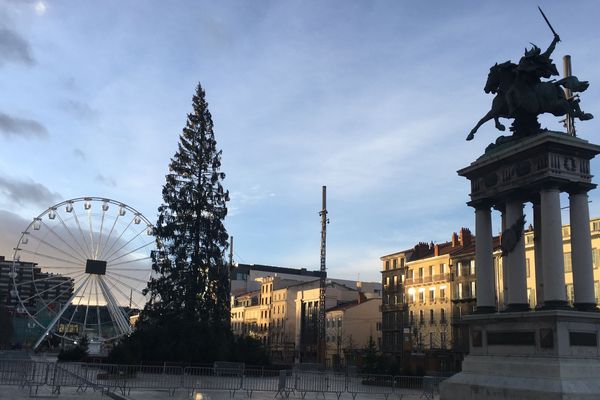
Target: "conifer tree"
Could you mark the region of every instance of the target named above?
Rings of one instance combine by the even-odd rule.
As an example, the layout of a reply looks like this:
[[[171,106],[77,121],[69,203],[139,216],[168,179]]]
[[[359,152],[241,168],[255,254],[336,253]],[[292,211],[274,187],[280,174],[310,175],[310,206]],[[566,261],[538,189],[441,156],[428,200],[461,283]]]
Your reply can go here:
[[[146,290],[151,297],[142,314],[142,324],[170,324],[182,321],[201,324],[205,328],[218,331],[229,327],[229,270],[225,260],[228,237],[223,221],[227,213],[226,203],[230,198],[221,183],[225,176],[221,170],[221,151],[217,149],[212,120],[203,89],[199,83],[192,100],[193,110],[188,116],[186,125],[181,134],[177,151],[171,160],[162,193],[163,201],[156,226],[156,234],[159,239],[159,250],[153,253],[153,269],[156,276],[150,281]]]

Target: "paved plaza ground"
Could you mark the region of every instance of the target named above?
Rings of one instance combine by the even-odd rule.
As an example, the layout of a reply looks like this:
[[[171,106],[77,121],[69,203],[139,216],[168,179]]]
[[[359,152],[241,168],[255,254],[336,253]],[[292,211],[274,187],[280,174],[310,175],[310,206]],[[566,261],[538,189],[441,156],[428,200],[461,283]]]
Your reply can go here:
[[[370,375],[348,376],[327,372],[320,373],[313,371],[296,372],[284,371],[246,370],[244,375],[240,376],[230,370],[214,370],[214,368],[194,367],[184,369],[158,366],[115,366],[95,364],[67,363],[56,363],[55,357],[44,355],[34,355],[23,352],[0,352],[0,400],[38,398],[106,399],[135,400],[173,399],[200,400],[223,399],[251,399],[260,400],[280,398],[301,399],[346,400],[377,399],[414,399],[427,398],[421,388],[425,386],[423,378],[413,377],[393,377],[398,386],[393,389],[389,386],[392,376]],[[285,388],[285,392],[277,392],[278,388]],[[61,389],[53,393],[53,387]]]
[[[248,399],[255,400],[273,400],[275,395],[273,392],[254,392],[250,398],[243,392],[236,392],[234,398],[227,391],[203,391],[191,395],[185,391],[178,391],[171,397],[167,392],[161,391],[132,391],[126,396],[116,393],[104,394],[89,389],[84,392],[77,392],[75,388],[63,388],[57,399],[74,399],[91,400],[100,399],[107,400],[111,399],[126,400],[159,400],[163,399],[184,400],[229,400],[233,399],[240,400]],[[17,400],[32,399],[27,388],[23,389],[15,386],[0,386],[0,400]],[[419,392],[389,395],[390,400],[408,399],[415,400],[422,398]],[[327,400],[337,400],[337,396],[332,393],[328,393],[324,396],[316,393],[307,393],[305,399],[308,400],[316,399]],[[35,398],[49,398],[54,397],[48,387],[42,387]],[[356,400],[373,399],[378,399],[385,400],[384,395],[370,395],[364,394],[357,396]],[[352,400],[352,396],[348,393],[343,393],[339,400]],[[303,399],[299,393],[291,393],[289,399]],[[285,399],[285,397],[277,396],[277,399]],[[436,394],[435,399],[440,398]]]

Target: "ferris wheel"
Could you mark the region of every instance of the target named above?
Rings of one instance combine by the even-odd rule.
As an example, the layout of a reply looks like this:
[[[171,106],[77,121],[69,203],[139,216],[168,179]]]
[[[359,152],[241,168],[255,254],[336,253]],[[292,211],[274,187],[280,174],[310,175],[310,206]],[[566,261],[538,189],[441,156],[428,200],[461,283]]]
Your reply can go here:
[[[35,349],[51,333],[74,342],[83,335],[96,342],[107,342],[132,332],[131,318],[138,314],[146,302],[143,292],[152,274],[151,252],[157,248],[153,225],[139,212],[123,203],[104,198],[86,197],[64,201],[49,208],[36,217],[21,235],[14,251],[11,273],[13,284],[11,295],[18,297],[20,305],[18,310],[29,315],[32,321],[44,331],[34,347]]]

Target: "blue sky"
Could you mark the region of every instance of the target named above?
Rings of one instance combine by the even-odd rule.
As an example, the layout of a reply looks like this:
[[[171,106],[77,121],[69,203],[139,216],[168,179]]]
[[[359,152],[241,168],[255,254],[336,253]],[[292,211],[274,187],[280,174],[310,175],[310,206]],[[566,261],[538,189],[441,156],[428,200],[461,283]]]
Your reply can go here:
[[[471,163],[497,135],[492,123],[483,126],[473,142],[463,141],[472,126],[489,108],[493,97],[482,90],[490,65],[510,59],[517,61],[530,41],[544,48],[553,39],[534,2],[298,1],[50,1],[0,0],[0,251],[7,257],[29,219],[61,200],[89,195],[117,199],[137,209],[154,221],[170,157],[174,154],[198,81],[206,90],[219,147],[223,150],[224,186],[232,193],[226,227],[235,238],[235,261],[319,269],[321,185],[328,185],[328,264],[330,276],[349,279],[380,280],[380,256],[426,241],[443,242],[462,226],[473,228],[473,211],[466,206],[469,184],[454,171]],[[542,6],[562,38],[553,57],[562,71],[561,55],[572,54],[574,74],[592,84],[582,96],[582,108],[598,118],[577,124],[579,137],[598,142],[600,110],[600,37],[597,26],[600,3],[593,1],[545,1]],[[591,193],[591,216],[600,216],[600,194]],[[542,118],[543,126],[562,130],[557,118]],[[593,171],[600,170],[600,162],[592,162]]]

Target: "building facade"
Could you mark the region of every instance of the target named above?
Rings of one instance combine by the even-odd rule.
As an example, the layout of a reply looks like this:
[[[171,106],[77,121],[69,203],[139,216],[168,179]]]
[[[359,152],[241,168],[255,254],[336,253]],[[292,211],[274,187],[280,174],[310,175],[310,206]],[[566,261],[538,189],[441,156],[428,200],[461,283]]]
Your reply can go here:
[[[383,349],[387,354],[398,356],[398,352],[385,343],[393,343],[393,339],[386,340],[386,336],[398,319],[402,322],[402,317],[388,317],[391,308],[385,304],[395,304],[396,298],[404,299],[404,303],[397,307],[404,315],[404,322],[410,327],[411,335],[409,346],[412,354],[442,350],[463,354],[468,351],[468,329],[461,321],[461,316],[475,312],[477,293],[475,265],[475,238],[467,229],[461,229],[460,234],[452,234],[452,241],[436,245],[420,243],[411,250],[395,253],[381,257],[382,265],[383,303],[382,307],[383,335]],[[536,286],[536,269],[534,245],[534,230],[530,227],[524,231],[525,251],[525,271],[527,290],[527,302],[533,310],[541,304],[540,291]],[[500,237],[492,237],[493,250],[494,294],[496,307],[500,312],[506,308],[506,291],[503,257],[500,250]],[[600,217],[589,220],[591,239],[595,298],[596,304],[600,305]],[[565,292],[569,306],[574,303],[570,231],[570,225],[562,225],[562,241],[565,270]],[[392,260],[400,257],[405,257],[404,268],[392,268],[399,265],[399,260],[394,264]],[[395,287],[394,282],[402,282],[401,288]],[[394,274],[400,276],[394,281]]]
[[[407,262],[410,261],[413,254],[413,249],[403,251],[394,253],[381,257],[382,265],[382,282],[381,327],[381,340],[380,347],[383,352],[393,356],[400,360],[404,357],[407,351],[410,351],[410,330],[407,323],[406,313],[404,311],[406,301],[405,297],[404,284]]]
[[[319,278],[308,281],[299,281],[278,275],[256,278],[258,290],[240,294],[232,297],[231,318],[231,327],[234,334],[245,335],[258,339],[264,344],[274,361],[283,363],[304,362],[312,362],[316,361],[320,283]],[[326,294],[326,309],[353,302],[359,299],[379,299],[380,287],[379,283],[369,283],[363,285],[370,289],[367,293],[361,292],[363,283],[348,281],[353,283],[354,287],[345,286],[334,279],[327,281]],[[378,308],[370,318],[379,323],[380,314]]]
[[[381,299],[367,299],[360,295],[358,300],[330,308],[326,314],[326,366],[332,368],[341,368],[355,363],[356,357],[368,346],[370,339],[375,343],[381,343],[381,323],[378,315],[381,304]]]

